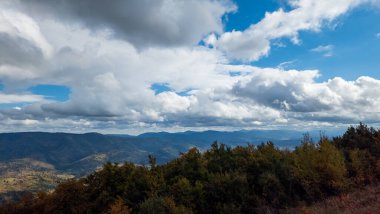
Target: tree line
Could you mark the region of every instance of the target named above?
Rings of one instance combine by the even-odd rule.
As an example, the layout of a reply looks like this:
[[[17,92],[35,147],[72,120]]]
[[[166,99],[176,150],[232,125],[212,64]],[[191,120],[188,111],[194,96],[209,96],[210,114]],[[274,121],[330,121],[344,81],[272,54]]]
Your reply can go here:
[[[105,164],[102,169],[80,179],[72,179],[62,183],[53,191],[27,195],[17,202],[8,201],[0,207],[0,213],[185,213],[273,213],[284,212],[288,209],[303,204],[312,203],[329,196],[338,195],[351,189],[377,182],[380,178],[380,131],[361,123],[355,127],[349,127],[345,133],[341,136],[330,139],[322,135],[320,139],[315,142],[306,134],[299,146],[292,150],[278,148],[270,141],[257,146],[252,145],[232,147],[214,142],[207,151],[201,153],[198,149],[193,148],[182,154],[176,159],[162,165],[157,165],[154,156],[149,156],[149,166],[144,166],[127,163],[122,164],[112,163]]]

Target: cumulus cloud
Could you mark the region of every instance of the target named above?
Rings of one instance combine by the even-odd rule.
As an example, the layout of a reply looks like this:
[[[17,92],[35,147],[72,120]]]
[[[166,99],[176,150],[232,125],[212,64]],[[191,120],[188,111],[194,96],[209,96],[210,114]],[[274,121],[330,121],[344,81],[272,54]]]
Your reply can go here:
[[[36,78],[39,74],[44,63],[53,57],[53,47],[47,40],[45,36],[41,31],[40,26],[32,17],[8,7],[2,1],[0,4],[1,11],[0,12],[0,81],[7,86],[7,91],[18,92],[13,89],[24,89],[28,87],[28,81]]]
[[[244,31],[223,32],[221,16],[235,9],[230,1],[153,1],[117,1],[113,4],[105,5],[104,1],[83,1],[83,5],[70,1],[32,1],[17,0],[0,4],[4,9],[0,14],[0,50],[0,80],[4,88],[0,93],[0,104],[29,103],[23,107],[11,108],[0,108],[0,124],[4,131],[25,130],[77,131],[136,130],[160,129],[171,127],[241,127],[295,125],[301,121],[308,123],[346,123],[369,120],[380,121],[379,114],[380,99],[376,96],[380,90],[380,81],[370,77],[361,77],[354,81],[348,81],[338,77],[318,83],[319,70],[287,70],[285,64],[275,68],[261,68],[248,65],[231,64],[230,57],[255,60],[269,53],[272,39],[287,37],[298,43],[298,32],[302,30],[319,30],[324,22],[333,20],[361,2],[351,0],[331,3],[327,1],[291,1],[292,11],[279,10],[265,15],[263,20]],[[68,101],[56,102],[26,92],[27,88],[37,84],[53,84],[69,86],[71,93]],[[217,32],[220,36],[212,35],[204,40],[217,48],[212,48],[195,45],[211,32]],[[165,84],[170,90],[157,93],[151,88],[155,84]],[[49,10],[50,14],[40,12]]]
[[[11,10],[4,9],[0,11],[0,33],[2,33],[0,39],[8,39],[2,37],[6,37],[17,38],[20,42],[26,41],[33,45],[37,48],[39,48],[46,57],[51,56],[52,48],[41,33],[38,24],[30,17],[22,13]],[[7,50],[13,50],[8,48]],[[27,47],[23,49],[28,49]]]
[[[56,1],[42,0],[21,0],[22,3],[21,7],[26,11],[42,19],[47,17],[47,15],[57,20],[63,19],[67,22],[80,23],[95,31],[102,30],[107,30],[110,34],[120,38],[125,39],[133,44],[137,47],[164,46],[195,45],[206,35],[211,32],[217,32],[221,33],[223,29],[221,18],[225,13],[234,11],[236,7],[233,3],[228,0],[213,1],[209,0],[199,0],[191,1],[181,0],[177,1],[167,0],[157,0],[153,1],[145,0],[118,0],[110,2],[99,0],[84,0],[79,3],[75,0],[62,0]]]
[[[212,35],[204,40],[207,44],[224,51],[232,58],[251,61],[255,61],[269,54],[271,46],[271,41],[282,38],[290,38],[294,44],[300,44],[300,40],[298,36],[300,31],[319,31],[325,23],[330,23],[340,16],[346,13],[353,8],[364,3],[375,3],[380,1],[358,0],[339,0],[335,1],[323,0],[318,1],[310,0],[292,0],[288,2],[292,9],[288,12],[281,8],[273,12],[267,12],[262,20],[257,23],[253,24],[243,31],[235,31],[222,33],[217,37]]]
[[[247,79],[236,84],[233,91],[237,96],[248,98],[258,103],[286,112],[288,117],[295,119],[296,118],[304,120],[318,120],[333,121],[337,122],[378,120],[379,116],[377,115],[380,110],[378,106],[380,99],[376,98],[376,94],[380,88],[380,81],[370,77],[360,77],[354,81],[347,81],[339,77],[336,77],[325,82],[314,82],[319,75],[318,71],[297,71],[293,70],[285,71],[269,69],[269,70],[255,72]]]
[[[179,126],[184,127],[208,127],[219,126],[250,127],[260,125],[296,124],[302,121],[312,121],[343,123],[368,120],[380,120],[378,115],[380,100],[376,95],[380,88],[380,81],[369,77],[361,77],[354,81],[347,81],[341,78],[337,77],[324,82],[315,82],[319,75],[318,70],[309,70],[303,71],[228,65],[215,61],[209,61],[205,63],[203,72],[213,74],[214,81],[209,84],[196,82],[197,78],[190,81],[192,69],[183,71],[187,78],[182,80],[181,87],[176,86],[177,79],[164,79],[173,90],[157,94],[150,88],[150,84],[155,81],[159,82],[163,80],[158,74],[144,79],[151,71],[145,68],[141,70],[141,75],[131,75],[135,70],[123,70],[100,74],[84,83],[72,83],[73,94],[71,99],[64,103],[50,103],[38,102],[20,109],[9,109],[5,111],[0,111],[2,115],[13,120],[37,120],[44,124],[52,124],[52,120],[62,121],[62,117],[66,119],[64,124],[69,124],[68,119],[86,121],[82,128],[95,129],[102,127],[112,127],[125,128],[139,124],[143,127],[155,124],[161,127]],[[160,61],[170,67],[174,66],[173,73],[180,66],[189,66],[187,61],[167,65],[170,61],[162,62],[160,57],[159,62],[143,60],[152,64],[150,70],[158,66]],[[184,87],[191,88],[186,96],[177,95]],[[228,72],[241,72],[242,76],[229,76]],[[86,77],[91,77],[90,71],[82,70]],[[220,63],[218,67],[207,67],[216,63]],[[159,71],[160,75],[165,72]]]

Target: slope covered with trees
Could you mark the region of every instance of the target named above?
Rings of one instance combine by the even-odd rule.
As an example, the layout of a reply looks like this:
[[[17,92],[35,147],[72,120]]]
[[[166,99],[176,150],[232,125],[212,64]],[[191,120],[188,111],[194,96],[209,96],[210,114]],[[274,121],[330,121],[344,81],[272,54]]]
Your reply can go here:
[[[107,162],[130,162],[144,165],[148,163],[147,156],[151,154],[157,157],[157,164],[166,163],[176,158],[180,152],[185,152],[190,148],[195,147],[202,151],[206,151],[214,140],[220,141],[230,146],[245,145],[249,142],[254,143],[270,141],[280,147],[292,148],[299,143],[302,132],[287,130],[242,130],[231,132],[212,131],[194,132],[190,131],[174,133],[161,132],[157,133],[145,133],[137,136],[123,135],[105,135],[97,133],[87,133],[83,134],[63,133],[30,132],[18,133],[0,133],[0,204],[7,199],[18,199],[26,192],[50,191],[56,187],[59,182],[71,177],[79,178],[87,175],[100,168]],[[318,136],[318,132],[314,131],[311,135]]]
[[[8,202],[2,205],[0,212],[7,213],[254,213],[286,211],[298,205],[311,203],[327,197],[341,194],[354,188],[377,182],[380,177],[380,132],[363,124],[356,127],[350,127],[342,136],[331,139],[322,136],[318,142],[313,142],[306,134],[301,145],[292,150],[279,149],[273,143],[269,142],[256,146],[251,145],[245,147],[239,146],[232,148],[214,142],[209,150],[202,152],[194,148],[187,151],[174,160],[162,165],[157,165],[155,157],[149,155],[149,166],[143,166],[130,163],[119,164],[107,163],[101,170],[97,171],[86,177],[76,180],[70,180],[61,184],[52,192],[26,195],[20,202]]]

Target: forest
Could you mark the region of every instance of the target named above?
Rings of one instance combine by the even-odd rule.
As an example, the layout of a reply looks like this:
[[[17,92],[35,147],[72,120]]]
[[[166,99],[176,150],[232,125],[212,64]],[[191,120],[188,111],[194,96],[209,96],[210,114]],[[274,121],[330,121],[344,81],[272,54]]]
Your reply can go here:
[[[380,131],[361,123],[357,126],[350,126],[343,135],[330,139],[321,134],[320,139],[314,140],[306,133],[301,143],[294,149],[280,149],[271,142],[266,142],[257,146],[253,145],[230,147],[215,141],[207,151],[200,151],[196,148],[192,148],[175,159],[164,164],[157,164],[155,156],[149,155],[149,165],[139,165],[127,162],[122,164],[118,163],[106,163],[102,169],[80,179],[73,179],[63,182],[53,191],[34,194],[27,194],[19,201],[7,201],[0,206],[0,213],[107,213],[111,214],[124,213],[287,213],[290,209],[300,205],[311,204],[331,196],[335,196],[366,186],[376,184],[380,178]]]

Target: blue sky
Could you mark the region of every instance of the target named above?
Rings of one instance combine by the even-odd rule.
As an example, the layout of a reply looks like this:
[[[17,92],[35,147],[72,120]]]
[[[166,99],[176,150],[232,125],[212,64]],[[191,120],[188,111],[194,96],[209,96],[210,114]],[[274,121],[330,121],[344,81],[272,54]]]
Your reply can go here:
[[[67,86],[57,85],[36,85],[30,88],[27,90],[34,94],[43,96],[49,99],[57,101],[61,101],[61,102],[69,100],[70,90]]]
[[[341,76],[348,80],[354,80],[361,76],[366,75],[376,78],[380,78],[380,73],[378,68],[380,67],[380,59],[378,55],[380,48],[380,36],[376,36],[380,31],[380,27],[376,20],[380,20],[380,10],[367,5],[354,9],[336,20],[329,26],[325,26],[320,32],[300,32],[300,38],[303,44],[297,45],[292,44],[288,39],[280,39],[278,42],[287,46],[285,47],[275,47],[271,52],[269,56],[263,58],[256,62],[250,64],[263,67],[275,67],[285,62],[290,62],[286,68],[299,70],[308,69],[317,69],[321,71],[320,81],[324,81],[337,76]],[[265,13],[277,10],[281,8],[287,9],[286,1],[278,1],[274,0],[264,1],[257,0],[249,1],[236,1],[239,8],[236,13],[229,14],[225,24],[226,31],[238,30],[242,30],[259,21],[264,17]],[[332,57],[325,57],[321,53],[309,51],[321,45],[324,46],[333,45]]]
[[[380,26],[373,22],[373,20],[380,20],[380,12],[366,7],[364,8],[359,8],[339,20],[338,26],[333,29],[326,28],[321,32],[305,32],[301,34],[302,41],[302,45],[298,46],[291,45],[286,48],[280,48],[272,52],[271,56],[262,60],[258,65],[263,66],[274,66],[282,61],[295,61],[294,66],[289,67],[296,69],[317,69],[321,71],[322,75],[321,81],[338,76],[343,77],[348,80],[354,80],[360,76],[364,75],[368,75],[378,79],[380,75],[378,68],[380,63],[378,55],[380,48],[380,38],[375,35],[380,31]],[[333,45],[333,53],[331,57],[323,57],[323,54],[312,52],[310,50],[320,45]]]
[[[233,13],[227,14],[224,19],[225,31],[239,30],[243,30],[249,27],[251,24],[259,22],[264,16],[266,12],[272,12],[282,8],[286,9],[287,5],[283,1],[271,0],[264,1],[260,0],[253,0],[249,1],[243,0],[234,1],[238,7],[237,11]]]
[[[174,131],[216,129],[221,130],[258,129],[320,129],[345,127],[362,121],[377,127],[380,122],[380,62],[378,54],[380,50],[380,0],[266,0],[247,0],[143,1],[116,1],[106,7],[103,2],[84,0],[82,5],[70,0],[59,7],[47,0],[3,0],[0,6],[0,131],[33,131],[37,130],[77,132],[98,131],[106,133],[139,133],[147,131]]]

